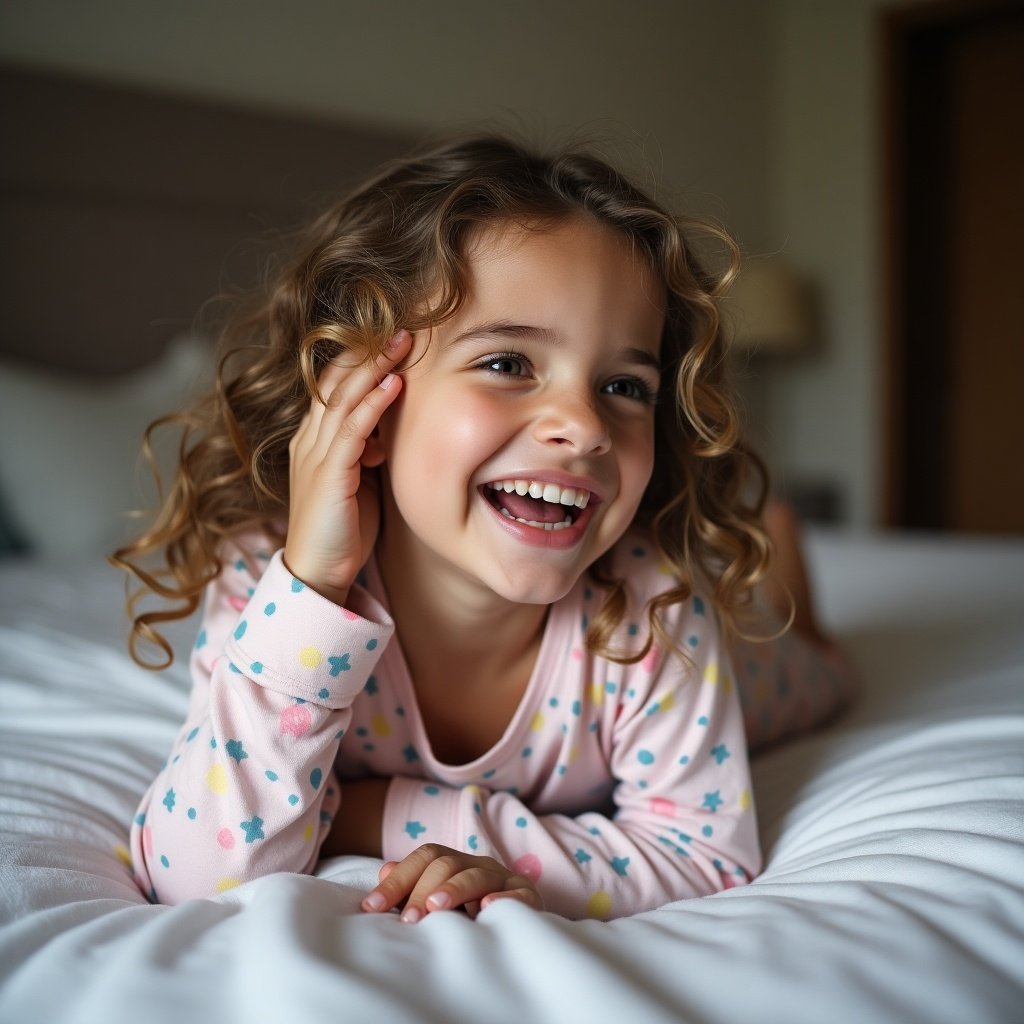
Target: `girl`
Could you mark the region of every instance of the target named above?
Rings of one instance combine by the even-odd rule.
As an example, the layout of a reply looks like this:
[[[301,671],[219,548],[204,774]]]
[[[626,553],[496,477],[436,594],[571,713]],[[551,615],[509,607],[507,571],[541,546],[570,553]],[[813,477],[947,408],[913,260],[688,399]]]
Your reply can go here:
[[[717,279],[702,270],[677,221],[603,162],[579,153],[540,157],[502,138],[473,137],[439,146],[393,164],[320,218],[261,303],[229,324],[215,393],[186,420],[196,430],[155,527],[115,558],[156,594],[183,602],[177,610],[136,614],[131,644],[152,640],[172,655],[153,625],[192,612],[205,589],[204,619],[190,660],[194,682],[188,715],[168,762],[144,797],[131,832],[136,878],[153,902],[204,897],[273,871],[311,872],[321,855],[364,854],[387,860],[363,910],[402,909],[403,921],[507,898],[572,917],[614,917],[750,881],[760,865],[741,707],[722,634],[733,638],[765,566],[769,540],[759,523],[763,474],[742,445],[723,375],[724,347],[717,302],[734,270]],[[738,660],[756,698],[747,719],[772,738],[826,717],[839,705],[849,677],[840,656],[807,633]],[[154,553],[167,562],[162,574],[143,567]]]

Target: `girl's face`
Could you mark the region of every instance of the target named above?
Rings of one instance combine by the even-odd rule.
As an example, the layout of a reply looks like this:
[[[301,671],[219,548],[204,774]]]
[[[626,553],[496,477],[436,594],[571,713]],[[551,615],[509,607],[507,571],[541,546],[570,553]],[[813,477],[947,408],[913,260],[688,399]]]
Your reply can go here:
[[[481,588],[511,603],[549,604],[565,596],[585,569],[617,541],[633,519],[652,472],[654,456],[654,395],[658,393],[660,345],[665,311],[665,290],[644,260],[615,231],[590,221],[572,220],[550,229],[529,230],[505,224],[481,232],[470,249],[467,300],[458,315],[440,326],[416,334],[401,394],[382,422],[384,522],[383,542],[405,567],[436,584],[439,598],[478,600]]]

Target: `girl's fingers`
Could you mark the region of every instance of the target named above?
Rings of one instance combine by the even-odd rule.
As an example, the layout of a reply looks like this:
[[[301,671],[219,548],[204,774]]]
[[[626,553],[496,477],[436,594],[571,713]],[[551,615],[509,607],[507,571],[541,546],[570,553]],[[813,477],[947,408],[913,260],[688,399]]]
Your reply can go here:
[[[518,887],[488,894],[480,902],[480,910],[485,909],[496,901],[510,899],[523,903],[535,910],[544,911],[543,901],[537,891],[531,884],[525,887]]]
[[[316,446],[324,451],[330,446],[340,425],[347,420],[390,374],[399,361],[407,355],[411,340],[410,332],[402,330],[396,334],[385,351],[373,361],[361,363],[355,366],[331,362],[325,367],[318,382],[324,403],[314,397],[311,404],[310,435],[316,438]]]

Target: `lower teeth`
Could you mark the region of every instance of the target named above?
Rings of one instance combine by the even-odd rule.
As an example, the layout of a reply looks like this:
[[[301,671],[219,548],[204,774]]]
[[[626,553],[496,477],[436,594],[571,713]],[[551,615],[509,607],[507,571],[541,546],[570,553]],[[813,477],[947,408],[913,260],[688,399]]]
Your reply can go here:
[[[556,523],[546,523],[526,520],[518,517],[513,517],[508,510],[503,507],[500,510],[502,515],[520,523],[549,531],[555,531],[564,529],[572,524],[571,516],[568,515],[564,521]]]

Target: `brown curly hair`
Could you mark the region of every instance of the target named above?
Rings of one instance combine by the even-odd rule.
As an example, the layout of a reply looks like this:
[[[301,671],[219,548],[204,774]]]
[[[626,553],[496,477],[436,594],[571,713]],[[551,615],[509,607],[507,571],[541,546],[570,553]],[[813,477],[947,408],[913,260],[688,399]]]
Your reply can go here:
[[[709,588],[728,631],[734,630],[768,561],[768,540],[758,524],[766,489],[765,467],[742,442],[737,410],[729,390],[719,300],[738,271],[737,246],[723,230],[705,222],[674,217],[604,161],[588,153],[570,150],[543,156],[503,136],[477,135],[446,141],[385,165],[375,176],[315,219],[270,283],[224,324],[215,389],[189,411],[157,420],[146,433],[147,452],[153,430],[170,422],[182,428],[179,467],[153,526],[110,558],[143,585],[128,597],[131,657],[148,667],[164,668],[174,659],[171,647],[155,626],[193,613],[207,584],[221,572],[221,542],[245,529],[260,529],[283,543],[288,502],[289,442],[316,391],[318,372],[343,349],[373,360],[398,329],[421,330],[453,316],[466,298],[466,243],[474,229],[500,222],[558,222],[573,217],[590,217],[622,234],[659,274],[668,291],[662,350],[662,392],[655,410],[655,468],[636,517],[677,579],[647,608],[650,628],[644,650],[627,653],[611,649],[611,639],[626,610],[626,586],[594,565],[590,573],[608,589],[602,609],[588,625],[588,648],[622,662],[640,660],[655,639],[671,646],[660,621],[663,610],[691,595],[696,582]],[[703,269],[690,242],[699,235],[724,245],[729,265],[716,276]],[[166,659],[146,664],[138,654],[140,640],[157,645]],[[149,592],[176,604],[139,612],[139,602]]]

